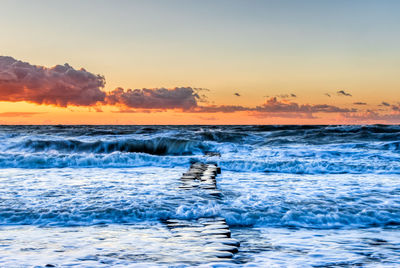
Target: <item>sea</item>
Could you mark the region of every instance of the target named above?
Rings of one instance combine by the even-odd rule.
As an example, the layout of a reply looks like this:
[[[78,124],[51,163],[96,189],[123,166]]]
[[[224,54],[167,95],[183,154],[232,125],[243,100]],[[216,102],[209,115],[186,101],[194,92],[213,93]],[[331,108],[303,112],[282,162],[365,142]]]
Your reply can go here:
[[[345,125],[189,126],[52,126],[0,126],[0,267],[282,267],[400,267],[400,125]],[[169,221],[195,226],[206,219],[223,219],[229,227],[231,238],[240,243],[238,250],[228,257],[211,256],[218,248],[210,245],[208,237],[201,235],[195,227],[177,231],[165,223]],[[222,170],[215,178],[219,194],[211,196],[208,191],[198,187],[181,189],[181,178],[194,162],[217,165]]]

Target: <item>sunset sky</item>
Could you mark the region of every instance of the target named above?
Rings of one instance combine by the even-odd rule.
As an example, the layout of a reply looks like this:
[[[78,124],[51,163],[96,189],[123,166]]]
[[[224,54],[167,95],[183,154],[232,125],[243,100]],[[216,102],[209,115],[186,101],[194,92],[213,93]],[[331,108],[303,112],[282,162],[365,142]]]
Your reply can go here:
[[[193,1],[189,0],[96,1],[2,0],[0,4],[0,124],[339,124],[400,123],[400,1],[340,0],[335,1],[311,0],[298,1],[212,0]]]

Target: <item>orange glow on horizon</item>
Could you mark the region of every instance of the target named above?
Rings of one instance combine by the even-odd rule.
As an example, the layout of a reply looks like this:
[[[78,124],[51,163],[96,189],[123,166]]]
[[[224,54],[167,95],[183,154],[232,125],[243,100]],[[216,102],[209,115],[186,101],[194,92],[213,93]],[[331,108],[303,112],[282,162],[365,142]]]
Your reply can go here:
[[[9,102],[0,102],[0,124],[21,124],[25,125],[34,124],[42,125],[51,124],[58,124],[71,125],[78,124],[101,125],[207,125],[230,125],[241,124],[245,125],[270,124],[342,124],[385,123],[385,122],[374,120],[363,120],[346,118],[339,114],[333,113],[324,113],[316,114],[314,118],[280,117],[274,117],[266,114],[250,112],[220,113],[193,113],[174,110],[142,112],[118,112],[118,108],[107,106],[102,107],[102,112],[99,112],[92,108],[82,107],[74,107],[62,108],[50,106],[39,105],[22,102],[13,103]]]

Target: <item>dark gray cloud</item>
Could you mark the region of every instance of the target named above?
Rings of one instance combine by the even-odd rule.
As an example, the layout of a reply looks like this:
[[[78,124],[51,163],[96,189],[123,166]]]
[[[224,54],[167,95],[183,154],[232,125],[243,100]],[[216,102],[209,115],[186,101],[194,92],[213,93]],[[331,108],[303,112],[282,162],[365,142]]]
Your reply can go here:
[[[88,106],[93,105],[100,101],[103,101],[106,94],[102,90],[105,84],[105,80],[103,76],[93,74],[82,68],[77,70],[67,64],[61,65],[57,65],[51,68],[33,65],[25,62],[19,61],[11,57],[0,56],[0,101],[25,101],[38,104],[44,104],[65,107],[69,105],[82,106]]]
[[[346,92],[343,90],[339,90],[338,92],[337,90],[337,95],[341,96],[345,96],[352,97],[352,95],[351,94]]]
[[[198,106],[197,101],[201,98],[193,88],[189,87],[179,87],[172,89],[161,88],[153,89],[131,89],[125,90],[121,88],[118,88],[108,93],[105,99],[105,104],[114,105],[119,105],[130,108],[149,109],[178,109],[187,110],[192,109]]]
[[[380,105],[380,106],[384,106],[388,107],[391,105],[388,103],[383,101]]]
[[[239,97],[242,96],[238,93],[234,93],[234,95]]]
[[[367,103],[363,102],[355,102],[352,104],[357,105],[367,105]]]
[[[171,89],[162,88],[150,89],[131,89],[125,90],[121,88],[117,88],[109,93],[104,92],[105,80],[103,76],[93,74],[82,68],[78,70],[67,64],[61,65],[57,65],[51,68],[33,65],[15,59],[11,57],[0,56],[0,101],[8,101],[13,102],[24,101],[39,104],[53,105],[62,107],[73,106],[95,106],[103,104],[115,105],[120,107],[146,109],[177,109],[187,110],[198,106],[198,101],[205,101],[206,97],[197,93],[206,89],[186,87],[179,87]]]

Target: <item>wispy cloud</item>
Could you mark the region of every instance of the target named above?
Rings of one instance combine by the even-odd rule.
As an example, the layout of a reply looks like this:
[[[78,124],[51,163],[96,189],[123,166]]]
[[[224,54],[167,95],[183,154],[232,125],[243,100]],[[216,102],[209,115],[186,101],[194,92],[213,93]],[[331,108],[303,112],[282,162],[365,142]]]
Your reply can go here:
[[[398,105],[392,105],[392,110],[396,112],[400,112],[400,104]]]
[[[309,104],[299,104],[295,102],[286,102],[278,100],[276,97],[268,98],[264,105],[257,107],[257,111],[264,112],[276,113],[277,112],[281,113],[285,112],[290,113],[315,113],[322,112],[327,113],[348,112],[356,110],[354,109],[340,108],[335,106],[324,104],[311,105]]]
[[[352,104],[357,105],[367,105],[367,103],[363,102],[355,102]]]
[[[203,113],[225,113],[242,112],[244,111],[251,112],[254,114],[267,114],[282,117],[298,117],[303,118],[305,117],[312,118],[314,113],[343,113],[356,112],[356,109],[352,109],[342,108],[335,106],[324,104],[311,105],[309,104],[299,104],[295,102],[291,102],[279,100],[275,97],[271,97],[262,105],[254,107],[239,106],[231,105],[223,105],[219,106],[215,105],[211,106],[200,106],[192,110],[192,112]]]
[[[337,95],[342,96],[352,97],[352,95],[351,94],[346,92],[343,90],[339,90],[338,92],[337,90]]]
[[[388,107],[391,105],[388,103],[383,101],[379,106],[384,106]]]
[[[361,123],[372,123],[376,122],[389,123],[399,123],[400,121],[400,114],[399,112],[387,113],[380,113],[376,111],[368,109],[368,110],[355,113],[352,113],[342,114],[342,117],[349,119],[354,122],[355,121]]]
[[[283,94],[277,95],[274,97],[286,99],[289,98],[295,98],[298,96],[295,94],[292,93],[288,94]]]
[[[252,111],[255,109],[254,108],[237,105],[211,105],[207,106],[199,106],[194,109],[193,109],[189,112],[200,113],[231,113],[245,111]]]

